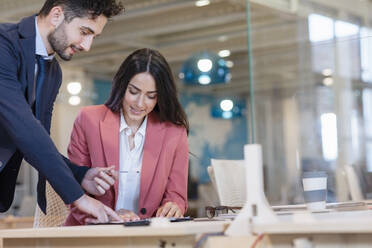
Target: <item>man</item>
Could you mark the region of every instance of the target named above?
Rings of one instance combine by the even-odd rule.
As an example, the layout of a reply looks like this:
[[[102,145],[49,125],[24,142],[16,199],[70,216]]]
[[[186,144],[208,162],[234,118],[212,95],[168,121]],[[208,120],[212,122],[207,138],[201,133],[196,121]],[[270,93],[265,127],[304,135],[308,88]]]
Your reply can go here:
[[[13,200],[16,180],[22,159],[25,158],[39,173],[39,179],[37,189],[39,206],[45,214],[46,209],[45,188],[46,179],[66,204],[73,204],[82,211],[91,215],[101,222],[107,222],[110,217],[118,220],[119,216],[111,209],[85,194],[80,185],[90,194],[103,194],[113,183],[113,178],[109,176],[109,169],[99,170],[76,166],[58,152],[49,135],[53,107],[62,79],[61,69],[53,54],[57,53],[63,60],[70,60],[76,52],[89,50],[94,38],[101,33],[109,18],[118,14],[123,10],[122,5],[114,0],[47,0],[37,16],[26,17],[17,24],[0,24],[0,172],[0,211],[4,212],[9,208]]]

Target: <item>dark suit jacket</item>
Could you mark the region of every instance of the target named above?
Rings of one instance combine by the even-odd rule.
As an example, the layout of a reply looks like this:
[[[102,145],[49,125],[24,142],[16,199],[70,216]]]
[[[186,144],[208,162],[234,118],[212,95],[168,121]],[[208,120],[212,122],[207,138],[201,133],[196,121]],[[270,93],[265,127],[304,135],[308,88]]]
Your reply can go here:
[[[21,162],[23,158],[39,171],[38,194],[38,204],[44,212],[46,208],[45,197],[45,177],[67,205],[83,195],[83,190],[79,184],[84,176],[88,168],[77,166],[71,163],[58,152],[49,135],[51,123],[51,118],[54,102],[61,84],[62,73],[59,64],[55,58],[50,63],[39,98],[39,117],[35,117],[31,109],[35,69],[35,39],[36,35],[35,24],[35,16],[30,16],[15,24],[0,24],[0,190],[0,213],[8,210],[13,200],[16,181]]]

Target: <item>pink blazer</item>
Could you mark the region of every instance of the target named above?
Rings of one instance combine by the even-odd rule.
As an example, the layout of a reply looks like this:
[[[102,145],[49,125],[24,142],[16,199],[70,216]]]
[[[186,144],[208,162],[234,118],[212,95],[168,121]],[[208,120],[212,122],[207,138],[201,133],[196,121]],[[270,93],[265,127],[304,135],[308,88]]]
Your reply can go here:
[[[147,218],[155,215],[157,209],[165,203],[170,201],[177,203],[183,213],[184,213],[187,207],[187,187],[188,165],[188,146],[186,129],[182,127],[166,122],[161,122],[157,119],[156,114],[152,113],[148,119],[144,147],[140,184],[140,194],[138,214],[140,218]],[[119,171],[119,138],[120,114],[114,113],[104,105],[83,107],[75,121],[68,150],[68,154],[71,161],[77,164],[92,167],[106,167],[114,164]],[[115,210],[116,201],[118,196],[118,179],[114,186],[102,196],[96,196],[95,198]],[[84,224],[84,219],[88,216],[75,208],[71,208],[71,211],[66,220],[65,225],[80,225]]]

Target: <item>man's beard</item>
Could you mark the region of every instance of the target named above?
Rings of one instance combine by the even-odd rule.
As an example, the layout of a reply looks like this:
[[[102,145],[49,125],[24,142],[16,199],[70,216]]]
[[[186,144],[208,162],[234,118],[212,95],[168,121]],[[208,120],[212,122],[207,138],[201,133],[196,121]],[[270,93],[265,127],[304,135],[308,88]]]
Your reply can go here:
[[[62,23],[62,24],[49,34],[47,38],[52,48],[63,60],[67,61],[71,60],[71,59],[73,55],[66,52],[67,48],[69,48],[71,45],[68,44],[67,37],[65,30],[65,23]]]

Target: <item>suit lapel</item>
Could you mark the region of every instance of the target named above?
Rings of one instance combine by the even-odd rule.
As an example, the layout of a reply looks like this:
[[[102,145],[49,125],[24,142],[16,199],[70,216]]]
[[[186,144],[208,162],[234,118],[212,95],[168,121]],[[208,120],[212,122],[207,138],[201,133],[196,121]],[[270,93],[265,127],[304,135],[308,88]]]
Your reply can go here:
[[[35,67],[35,53],[25,52],[26,65],[26,69],[27,89],[27,100],[30,106],[31,105],[32,105],[34,97],[34,77],[35,71],[34,73]],[[30,39],[26,39],[28,40],[21,40],[21,44],[26,51],[31,44],[31,43]],[[31,41],[34,42],[34,41],[35,40]]]
[[[35,40],[36,35],[35,24],[35,16],[31,16],[26,18],[21,21],[19,25],[20,43],[23,55],[24,55],[26,64],[26,70],[27,90],[28,102],[31,106],[33,98],[34,81],[35,65],[35,45],[36,41]]]
[[[140,200],[139,205],[143,207],[143,203],[146,198],[148,192],[154,177],[156,168],[157,168],[159,158],[163,144],[165,133],[164,125],[158,120],[154,114],[150,114],[148,120],[147,128],[146,129],[146,133],[142,163],[140,189]]]
[[[105,117],[100,123],[100,131],[103,148],[104,153],[106,161],[106,166],[115,165],[115,170],[118,171],[120,170],[119,157],[120,141],[119,139],[120,115],[112,112],[111,110],[107,109]],[[118,190],[118,186],[119,180],[116,180],[114,185],[115,195],[115,204],[117,200]]]

